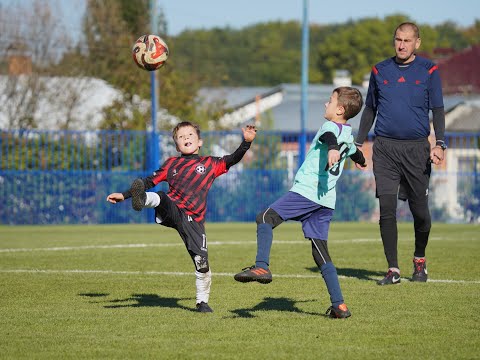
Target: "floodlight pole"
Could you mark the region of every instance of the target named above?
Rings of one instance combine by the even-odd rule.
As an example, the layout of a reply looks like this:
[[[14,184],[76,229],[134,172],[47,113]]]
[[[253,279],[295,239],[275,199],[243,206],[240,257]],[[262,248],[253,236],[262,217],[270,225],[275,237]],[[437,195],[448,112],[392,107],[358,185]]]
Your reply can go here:
[[[148,158],[149,159],[148,164],[149,171],[152,172],[159,168],[159,145],[157,129],[157,110],[158,106],[157,89],[157,81],[156,77],[157,71],[150,71],[151,93],[151,125],[149,141],[150,145],[148,148],[150,154]],[[155,34],[157,30],[157,13],[156,0],[150,0],[150,20],[151,34]]]
[[[299,140],[299,160],[298,166],[299,168],[305,159],[306,143],[306,131],[305,127],[308,110],[308,64],[309,42],[308,6],[308,0],[303,0],[303,14],[302,37],[302,59],[301,82],[301,126]]]

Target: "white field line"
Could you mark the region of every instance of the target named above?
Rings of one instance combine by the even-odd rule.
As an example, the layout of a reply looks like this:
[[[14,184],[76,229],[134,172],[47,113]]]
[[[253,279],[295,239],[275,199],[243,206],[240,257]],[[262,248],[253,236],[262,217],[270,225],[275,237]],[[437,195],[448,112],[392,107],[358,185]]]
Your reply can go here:
[[[0,269],[0,273],[20,273],[53,274],[85,274],[118,275],[146,275],[169,276],[194,276],[194,272],[172,272],[150,271],[125,271],[103,270],[82,270],[78,269],[70,270],[51,270],[29,269]],[[480,280],[462,280],[440,279],[429,279],[428,282],[435,283],[471,284],[480,284]],[[274,275],[274,278],[284,278],[291,279],[295,278],[308,279],[312,278],[316,279],[320,279],[320,274],[314,275],[288,274],[282,274],[280,275]],[[233,277],[234,273],[212,273],[213,276]],[[339,275],[339,278],[346,279],[358,279],[354,276],[347,276]],[[402,278],[402,280],[410,282],[409,278]],[[367,280],[359,279],[365,281]]]
[[[0,253],[23,252],[48,251],[63,251],[82,250],[95,249],[136,248],[159,247],[166,247],[185,246],[180,240],[178,242],[172,243],[141,244],[123,244],[101,245],[89,245],[81,246],[59,247],[31,248],[8,248],[0,249]],[[209,246],[242,245],[256,245],[256,241],[212,241],[207,243]],[[358,243],[381,242],[381,238],[358,238],[360,239],[338,240],[330,240],[336,243]],[[281,241],[275,240],[273,244],[291,245],[306,244],[307,240]],[[450,240],[452,239],[434,237],[429,240]],[[399,239],[399,241],[406,241],[410,239]]]

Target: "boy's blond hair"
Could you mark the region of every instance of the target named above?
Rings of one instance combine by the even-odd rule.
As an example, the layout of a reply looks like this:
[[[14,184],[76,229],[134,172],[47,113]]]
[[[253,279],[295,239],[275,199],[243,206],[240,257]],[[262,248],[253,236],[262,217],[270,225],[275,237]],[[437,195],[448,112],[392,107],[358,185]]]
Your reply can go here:
[[[362,108],[363,104],[363,99],[362,95],[358,89],[351,87],[338,87],[332,91],[337,94],[338,98],[338,105],[343,106],[345,110],[344,117],[346,121],[354,117],[359,113]]]

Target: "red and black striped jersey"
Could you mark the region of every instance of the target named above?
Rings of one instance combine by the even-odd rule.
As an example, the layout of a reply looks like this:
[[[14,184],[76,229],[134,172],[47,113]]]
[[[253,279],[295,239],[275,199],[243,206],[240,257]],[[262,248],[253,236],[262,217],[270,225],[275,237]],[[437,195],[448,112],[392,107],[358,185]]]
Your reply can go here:
[[[232,154],[221,157],[205,156],[200,156],[196,154],[177,157],[172,157],[166,160],[164,164],[150,176],[142,179],[147,190],[155,186],[164,181],[169,184],[168,196],[185,214],[190,216],[195,222],[203,222],[205,218],[207,195],[215,179],[224,173],[228,172],[229,168],[239,162],[252,144],[244,140],[236,150]],[[126,199],[131,197],[131,191],[128,190],[122,193]]]
[[[163,165],[144,181],[147,186],[153,187],[165,180],[170,185],[167,194],[185,214],[191,216],[193,220],[200,222],[204,221],[206,207],[207,195],[216,177],[220,176],[228,171],[226,162],[224,158],[213,157],[209,156],[190,155],[190,156],[173,157],[168,159]]]

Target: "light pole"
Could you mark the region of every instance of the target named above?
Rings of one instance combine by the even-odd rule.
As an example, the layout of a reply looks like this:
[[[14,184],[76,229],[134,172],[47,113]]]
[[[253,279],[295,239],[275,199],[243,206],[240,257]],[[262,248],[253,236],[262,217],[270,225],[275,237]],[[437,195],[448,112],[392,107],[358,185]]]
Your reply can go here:
[[[151,93],[151,127],[149,135],[149,141],[150,145],[148,149],[150,153],[148,164],[149,171],[152,172],[158,168],[159,164],[159,148],[157,128],[157,112],[158,104],[157,91],[158,89],[156,75],[157,71],[150,71]],[[157,21],[156,0],[150,0],[150,21],[151,33],[155,34],[157,30]]]
[[[301,126],[299,140],[299,162],[298,166],[299,168],[305,159],[306,137],[306,131],[305,127],[308,110],[308,65],[309,43],[309,35],[308,12],[308,0],[303,0],[303,14],[302,37],[302,58],[301,81]]]

